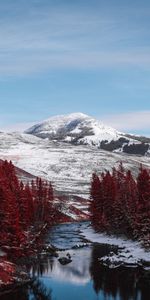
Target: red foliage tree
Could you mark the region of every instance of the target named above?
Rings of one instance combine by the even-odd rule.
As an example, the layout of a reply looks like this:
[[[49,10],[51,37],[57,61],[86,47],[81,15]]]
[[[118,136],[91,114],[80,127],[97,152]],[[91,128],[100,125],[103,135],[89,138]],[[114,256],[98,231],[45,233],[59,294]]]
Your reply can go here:
[[[137,236],[143,239],[148,240],[150,239],[150,174],[148,170],[144,169],[141,166],[140,171],[140,172],[137,179],[138,195],[138,199],[136,213],[136,232]]]
[[[117,169],[113,169],[112,173],[108,172],[99,176],[93,173],[91,184],[91,201],[90,205],[91,219],[93,225],[96,230],[102,231],[104,230],[108,232],[125,234],[129,237],[137,238],[143,240],[145,245],[150,245],[150,174],[148,170],[141,168],[138,176],[136,181],[133,177],[131,171],[125,171],[121,163]]]
[[[19,181],[16,175],[15,169],[12,163],[6,161],[0,164],[0,246],[22,247],[27,243],[30,236],[29,232],[32,232],[33,224],[36,229],[43,224],[52,225],[54,221],[55,211],[53,191],[52,185],[46,182],[39,178],[34,181],[32,181],[31,185],[27,184],[25,185]]]
[[[101,182],[99,178],[96,174],[93,174],[92,177],[90,194],[93,201],[90,202],[90,207],[91,217],[92,223],[95,228],[95,229],[99,229],[103,230],[104,229],[103,212],[103,195],[102,186]]]

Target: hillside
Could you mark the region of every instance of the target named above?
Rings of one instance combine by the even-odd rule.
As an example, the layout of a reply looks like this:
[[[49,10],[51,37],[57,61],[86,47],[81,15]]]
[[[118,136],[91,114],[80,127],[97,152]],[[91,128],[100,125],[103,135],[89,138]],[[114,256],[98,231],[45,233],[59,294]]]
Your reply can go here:
[[[128,155],[124,153],[116,153],[105,151],[94,146],[82,145],[75,146],[69,143],[48,140],[36,137],[28,134],[10,133],[0,133],[0,158],[11,160],[18,167],[35,176],[39,176],[52,182],[56,190],[68,195],[73,195],[80,196],[86,199],[89,197],[89,191],[92,172],[98,172],[98,173],[106,169],[111,170],[113,166],[117,166],[121,160],[125,167],[132,170],[133,174],[137,175],[138,169],[141,163],[146,167],[150,168],[150,158],[147,156]]]
[[[49,118],[49,119],[35,125],[25,131],[25,133],[31,134],[44,139],[67,142],[76,145],[89,145],[96,146],[97,148],[109,151],[122,152],[133,154],[144,155],[149,153],[149,145],[150,139],[144,137],[136,136],[128,134],[121,133],[111,127],[106,125],[99,121],[85,114],[81,113],[74,113],[67,115],[60,115]]]

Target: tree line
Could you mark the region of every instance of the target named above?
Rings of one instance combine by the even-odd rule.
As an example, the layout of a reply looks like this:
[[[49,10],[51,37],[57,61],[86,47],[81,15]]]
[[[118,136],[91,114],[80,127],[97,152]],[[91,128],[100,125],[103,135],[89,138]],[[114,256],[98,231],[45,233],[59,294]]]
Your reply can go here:
[[[25,184],[19,180],[16,174],[15,168],[12,162],[5,161],[0,164],[0,247],[6,246],[6,248],[13,247],[22,247],[28,244],[31,239],[43,224],[50,226],[56,221],[57,212],[55,207],[54,202],[53,188],[51,184],[47,182],[42,180],[41,178],[37,178],[30,183]],[[31,232],[33,236],[31,238]]]
[[[128,237],[140,240],[146,247],[150,247],[150,172],[146,169],[141,166],[136,180],[133,176],[130,170],[127,171],[126,172],[121,162],[118,168],[113,168],[111,173],[110,171],[102,172],[99,176],[95,172],[92,177],[90,193],[91,195],[90,209],[91,217],[91,221],[93,226],[96,231],[118,234],[124,234]]]

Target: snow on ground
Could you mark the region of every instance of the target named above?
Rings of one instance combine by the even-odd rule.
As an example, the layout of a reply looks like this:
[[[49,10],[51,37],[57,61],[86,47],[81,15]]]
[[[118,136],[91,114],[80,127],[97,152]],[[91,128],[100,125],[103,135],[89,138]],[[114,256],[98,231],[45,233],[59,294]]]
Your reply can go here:
[[[117,147],[116,152],[122,152],[125,145],[129,146],[133,144],[140,144],[142,143],[134,138],[136,137],[132,135],[127,137],[125,133],[122,133],[111,127],[104,124],[98,120],[90,116],[86,115],[82,113],[71,113],[73,114],[55,116],[37,124],[26,130],[26,133],[32,134],[36,136],[44,138],[48,138],[51,140],[64,141],[69,143],[71,142],[77,145],[90,145],[90,146],[94,145],[99,148],[101,146],[101,142],[109,143],[111,142],[118,141],[118,143],[115,143]],[[121,147],[121,145],[124,140],[124,143]]]
[[[119,247],[119,251],[117,255],[111,252],[109,256],[104,256],[100,261],[107,264],[109,258],[110,267],[115,267],[117,262],[120,266],[122,264],[131,265],[141,265],[143,260],[146,263],[150,263],[150,252],[145,250],[140,244],[138,241],[134,241],[127,239],[119,237],[116,237],[112,235],[109,236],[103,233],[96,233],[88,224],[87,222],[82,230],[81,228],[81,234],[88,240],[92,242],[94,242],[102,244],[106,244],[115,245]],[[146,268],[150,268],[150,266]]]
[[[145,167],[150,167],[150,157],[142,157],[133,155],[119,154],[108,152],[88,146],[80,145],[76,146],[66,143],[46,140],[27,134],[12,133],[8,134],[4,133],[0,133],[0,159],[6,159],[11,160],[15,165],[36,176],[39,176],[52,182],[56,190],[72,195],[78,195],[87,199],[89,195],[91,177],[93,172],[100,172],[106,170],[111,170],[113,166],[118,166],[119,162],[122,161],[125,167],[131,169],[135,175],[142,162]]]
[[[34,134],[38,136],[42,136],[44,137],[49,136],[54,138],[54,136],[58,137],[58,134],[61,139],[69,140],[68,139],[68,137],[72,137],[75,134],[83,136],[84,137],[78,139],[84,143],[87,143],[91,145],[94,141],[95,145],[99,145],[101,140],[106,140],[110,141],[112,140],[116,140],[122,135],[118,131],[109,126],[105,125],[101,122],[95,119],[94,118],[82,113],[71,113],[73,114],[64,115],[60,115],[52,117],[40,123],[36,124],[27,130],[26,129],[26,133],[30,133]],[[88,130],[88,135],[87,133]]]

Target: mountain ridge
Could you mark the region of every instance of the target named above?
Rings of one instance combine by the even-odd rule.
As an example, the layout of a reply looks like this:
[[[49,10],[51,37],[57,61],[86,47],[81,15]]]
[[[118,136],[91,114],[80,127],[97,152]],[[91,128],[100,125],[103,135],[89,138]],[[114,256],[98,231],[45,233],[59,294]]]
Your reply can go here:
[[[78,112],[79,113],[73,113],[66,115],[60,115],[54,116],[48,119],[33,126],[25,131],[26,134],[31,134],[38,137],[45,139],[54,140],[70,143],[76,145],[84,145],[95,146],[98,148],[109,151],[122,152],[131,154],[135,154],[144,155],[149,153],[150,143],[150,139],[145,137],[136,136],[120,132],[113,128],[104,124],[98,120],[92,117],[82,113]]]

